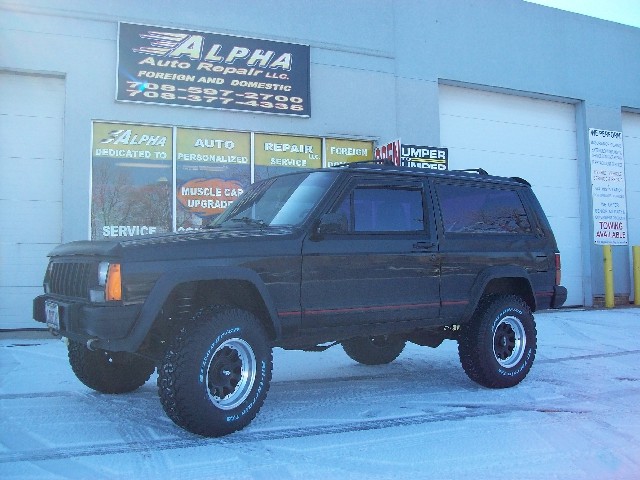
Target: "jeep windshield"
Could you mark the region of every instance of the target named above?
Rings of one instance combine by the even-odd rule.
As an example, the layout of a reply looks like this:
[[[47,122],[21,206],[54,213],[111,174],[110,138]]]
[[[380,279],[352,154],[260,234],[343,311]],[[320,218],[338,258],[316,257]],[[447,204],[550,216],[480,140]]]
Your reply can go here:
[[[276,226],[298,226],[304,223],[315,206],[322,198],[337,176],[337,172],[317,171],[289,174],[268,179],[254,184],[218,218],[212,223],[211,227],[235,227],[244,225],[261,227]]]

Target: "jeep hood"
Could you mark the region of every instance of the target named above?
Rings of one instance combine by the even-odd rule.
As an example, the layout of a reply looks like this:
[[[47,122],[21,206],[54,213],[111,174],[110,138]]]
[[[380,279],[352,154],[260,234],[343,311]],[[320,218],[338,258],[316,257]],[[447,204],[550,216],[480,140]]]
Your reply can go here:
[[[171,233],[152,236],[131,237],[120,240],[75,241],[59,245],[49,253],[49,257],[68,257],[73,256],[109,258],[118,258],[124,260],[143,261],[165,259],[172,260],[203,257],[220,256],[250,255],[255,254],[257,244],[262,245],[266,242],[270,242],[283,237],[289,237],[295,232],[292,227],[242,227],[231,229],[214,229],[185,233]]]

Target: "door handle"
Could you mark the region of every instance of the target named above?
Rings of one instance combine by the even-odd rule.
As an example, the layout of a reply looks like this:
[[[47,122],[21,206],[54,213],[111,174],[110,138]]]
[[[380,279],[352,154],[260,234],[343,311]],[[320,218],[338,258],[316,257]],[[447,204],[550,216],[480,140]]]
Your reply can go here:
[[[423,250],[428,250],[434,247],[436,243],[431,242],[421,241],[413,244],[413,249],[422,251]]]

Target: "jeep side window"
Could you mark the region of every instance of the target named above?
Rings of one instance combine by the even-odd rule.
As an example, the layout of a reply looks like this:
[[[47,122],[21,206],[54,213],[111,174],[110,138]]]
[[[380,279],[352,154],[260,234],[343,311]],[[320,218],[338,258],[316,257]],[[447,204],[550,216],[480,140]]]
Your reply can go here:
[[[513,190],[464,185],[438,184],[436,188],[440,204],[445,233],[481,233],[504,234],[531,234],[533,229],[517,192]]]
[[[385,187],[359,187],[354,189],[343,200],[335,211],[343,213],[348,218],[349,232],[416,232],[424,230],[424,214],[421,190],[416,188],[386,188]]]

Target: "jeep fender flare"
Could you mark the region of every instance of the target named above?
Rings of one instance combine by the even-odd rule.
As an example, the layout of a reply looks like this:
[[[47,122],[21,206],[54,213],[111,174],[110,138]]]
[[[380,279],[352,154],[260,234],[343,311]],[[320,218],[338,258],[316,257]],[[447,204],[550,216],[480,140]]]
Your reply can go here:
[[[141,345],[168,297],[177,285],[189,282],[219,280],[244,281],[252,285],[259,292],[269,316],[268,320],[276,338],[280,338],[282,329],[273,301],[262,279],[252,270],[240,267],[217,267],[204,266],[200,267],[180,268],[164,272],[159,278],[145,300],[134,326],[128,338],[136,351]]]
[[[536,301],[530,277],[524,268],[516,266],[496,266],[484,269],[477,277],[470,292],[469,298],[469,302],[462,316],[461,322],[466,323],[471,319],[482,297],[486,293],[494,293],[515,294],[521,296],[529,306],[532,312],[536,310]],[[487,291],[490,283],[495,280],[501,280],[504,279],[518,279],[523,281],[525,286],[525,292],[511,291],[507,290]]]

